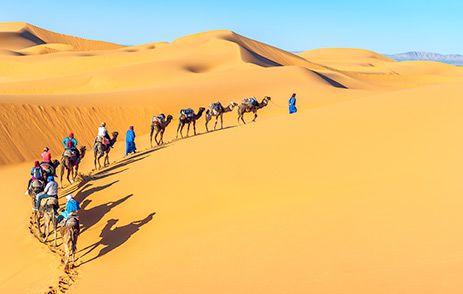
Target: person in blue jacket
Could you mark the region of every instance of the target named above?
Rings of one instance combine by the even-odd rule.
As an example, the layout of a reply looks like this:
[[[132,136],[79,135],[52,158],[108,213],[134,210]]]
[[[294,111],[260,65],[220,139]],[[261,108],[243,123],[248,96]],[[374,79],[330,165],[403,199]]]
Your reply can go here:
[[[77,211],[81,209],[80,208],[79,202],[74,199],[72,194],[70,194],[66,196],[67,203],[66,204],[65,210],[57,217],[57,222],[59,223],[70,218],[70,217],[77,216]]]
[[[129,153],[136,153],[136,146],[134,141],[136,136],[134,131],[134,127],[130,125],[129,129],[126,134],[126,155],[127,157]]]
[[[295,94],[294,92],[289,100],[289,114],[292,114],[297,112],[296,103],[296,92]]]

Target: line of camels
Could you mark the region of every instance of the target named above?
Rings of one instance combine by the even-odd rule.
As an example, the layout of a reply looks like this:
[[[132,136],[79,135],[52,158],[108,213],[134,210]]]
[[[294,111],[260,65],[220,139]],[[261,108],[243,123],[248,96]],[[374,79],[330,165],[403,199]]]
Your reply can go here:
[[[266,96],[259,102],[254,98],[246,98],[239,104],[232,101],[226,108],[219,102],[214,102],[210,104],[207,110],[201,106],[196,114],[191,108],[181,109],[178,123],[176,138],[180,135],[183,139],[183,128],[187,124],[187,137],[189,134],[190,125],[193,124],[194,135],[196,135],[196,121],[200,119],[205,111],[205,123],[206,131],[209,132],[208,124],[215,117],[214,131],[217,129],[217,125],[220,119],[220,128],[223,129],[223,115],[237,107],[238,123],[242,122],[246,124],[244,117],[244,113],[254,113],[254,117],[252,121],[256,120],[258,110],[268,105],[272,97]],[[57,236],[58,226],[54,210],[58,204],[58,200],[52,197],[47,199],[45,204],[39,211],[35,211],[32,216],[31,223],[37,230],[39,240],[45,244],[52,230],[54,238],[54,246],[57,247]],[[79,224],[76,220],[67,222],[60,230],[63,241],[64,251],[63,263],[66,271],[73,266],[75,258],[77,238],[80,232]],[[75,156],[63,154],[61,161],[55,160],[50,164],[42,166],[47,172],[52,166],[54,175],[57,167],[60,165],[60,186],[62,187],[63,176],[67,170],[66,178],[71,185],[77,178],[80,160],[86,155],[87,148],[83,146],[79,149],[80,153],[79,161]],[[99,140],[95,139],[93,148],[94,154],[94,165],[96,170],[101,169],[100,159],[104,156],[103,166],[109,165],[109,154],[118,137],[119,133],[116,131],[111,134],[109,144],[105,145]],[[173,116],[169,115],[165,118],[163,114],[162,117],[154,117],[151,124],[150,139],[150,143],[152,147],[153,133],[155,142],[159,145],[164,144],[163,137],[166,127],[173,121]],[[32,204],[34,207],[36,195],[43,190],[43,182],[36,180],[33,181],[29,190],[29,194],[32,200]],[[44,219],[44,232],[41,231],[41,219]]]

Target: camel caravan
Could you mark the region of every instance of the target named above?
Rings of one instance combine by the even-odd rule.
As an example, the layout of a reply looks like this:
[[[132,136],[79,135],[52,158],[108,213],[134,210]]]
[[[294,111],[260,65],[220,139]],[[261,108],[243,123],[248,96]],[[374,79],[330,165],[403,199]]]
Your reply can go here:
[[[65,270],[72,268],[74,264],[80,227],[78,213],[80,209],[79,202],[70,194],[66,196],[66,206],[60,210],[58,199],[58,189],[63,187],[63,177],[66,173],[66,178],[69,184],[74,183],[78,176],[80,162],[85,157],[87,150],[86,146],[77,147],[78,143],[72,132],[61,141],[64,149],[60,160],[52,160],[49,148],[45,147],[41,155],[42,162],[35,161],[25,194],[29,196],[32,202],[31,233],[35,234],[41,242],[46,243],[51,234],[53,238],[53,246],[57,248],[58,230],[60,233],[64,250],[63,262]],[[180,134],[183,139],[183,128],[187,125],[186,136],[189,136],[190,127],[192,124],[194,136],[197,134],[196,123],[205,112],[205,124],[206,132],[210,132],[208,124],[215,117],[214,129],[215,131],[220,120],[220,129],[223,129],[223,115],[237,107],[238,123],[243,122],[245,125],[244,113],[254,113],[253,122],[257,117],[257,110],[267,106],[271,98],[267,96],[260,102],[254,97],[243,99],[240,104],[233,102],[224,107],[222,103],[217,101],[210,104],[208,108],[200,107],[197,112],[190,108],[182,109],[179,114],[176,140]],[[99,170],[102,166],[100,161],[104,156],[103,167],[110,165],[109,154],[117,140],[119,133],[115,130],[110,136],[106,128],[106,123],[102,122],[98,128],[98,134],[93,142],[94,160],[95,170]],[[157,145],[164,145],[164,133],[167,127],[174,119],[172,115],[160,114],[152,118],[150,129],[150,144],[153,148],[153,138]],[[55,180],[57,169],[60,165],[60,186]],[[133,133],[132,140],[136,137]],[[133,132],[133,126],[129,128]]]

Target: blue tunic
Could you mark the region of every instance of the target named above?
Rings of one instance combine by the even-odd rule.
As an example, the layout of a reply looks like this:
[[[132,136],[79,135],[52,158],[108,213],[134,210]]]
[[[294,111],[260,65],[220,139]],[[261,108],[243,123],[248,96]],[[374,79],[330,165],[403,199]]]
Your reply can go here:
[[[134,141],[135,139],[135,133],[134,131],[129,129],[126,134],[126,155],[128,155],[128,154],[136,151],[136,146]]]
[[[295,113],[297,112],[296,103],[296,99],[295,97],[291,97],[289,101],[289,114]]]

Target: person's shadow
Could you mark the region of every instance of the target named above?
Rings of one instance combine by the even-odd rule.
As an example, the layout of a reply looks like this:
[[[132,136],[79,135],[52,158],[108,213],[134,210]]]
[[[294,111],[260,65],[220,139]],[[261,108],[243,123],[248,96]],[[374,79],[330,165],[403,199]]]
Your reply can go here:
[[[100,221],[110,210],[126,201],[128,199],[134,195],[130,194],[116,201],[112,201],[107,203],[96,206],[90,209],[85,209],[91,201],[87,199],[81,205],[82,210],[79,211],[79,216],[81,220],[81,224],[82,228],[80,232],[81,234]]]
[[[144,225],[152,220],[155,213],[155,211],[142,220],[134,221],[126,225],[118,227],[119,226],[114,227],[118,221],[118,219],[112,219],[108,220],[106,225],[103,229],[100,235],[101,239],[97,242],[81,250],[82,251],[89,249],[80,258],[88,254],[100,245],[106,246],[99,251],[98,255],[82,263],[79,266],[92,261],[110,252],[120,246],[124,243]]]

